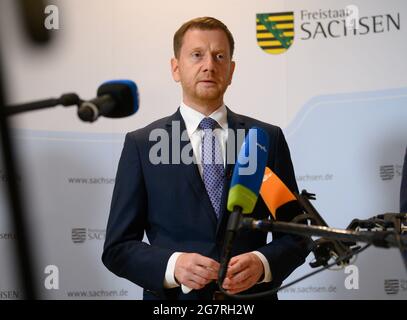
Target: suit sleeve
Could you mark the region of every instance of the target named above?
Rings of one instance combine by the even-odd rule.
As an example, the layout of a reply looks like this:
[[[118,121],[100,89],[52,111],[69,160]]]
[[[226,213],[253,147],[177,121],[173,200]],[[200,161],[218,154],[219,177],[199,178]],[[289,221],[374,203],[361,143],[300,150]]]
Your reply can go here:
[[[125,278],[150,291],[163,294],[163,285],[167,263],[173,251],[166,249],[152,246],[142,241],[145,229],[148,228],[148,200],[136,137],[133,134],[126,134],[124,145],[118,167],[109,216],[102,260],[107,268],[118,276]]]
[[[306,240],[301,237],[288,234],[277,233],[273,233],[273,241],[263,247],[258,249],[268,260],[272,276],[272,280],[275,286],[279,286],[294,270],[305,262],[305,259],[309,253]],[[289,149],[282,130],[278,128],[276,136],[276,140],[275,147],[271,156],[272,160],[268,161],[272,169],[287,186],[293,192],[299,192],[295,178],[294,170],[291,159]]]

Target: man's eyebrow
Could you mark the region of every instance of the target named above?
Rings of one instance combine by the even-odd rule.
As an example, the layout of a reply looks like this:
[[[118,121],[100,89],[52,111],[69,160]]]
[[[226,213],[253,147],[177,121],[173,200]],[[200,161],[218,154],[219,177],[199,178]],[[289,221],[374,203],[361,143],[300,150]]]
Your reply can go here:
[[[190,51],[201,51],[202,49],[202,47],[194,47],[189,50]]]
[[[210,50],[211,52],[222,53],[226,52],[227,50],[228,49],[218,48],[214,48]],[[194,51],[201,51],[206,50],[201,47],[192,47],[194,48],[190,48],[189,51],[193,52]]]

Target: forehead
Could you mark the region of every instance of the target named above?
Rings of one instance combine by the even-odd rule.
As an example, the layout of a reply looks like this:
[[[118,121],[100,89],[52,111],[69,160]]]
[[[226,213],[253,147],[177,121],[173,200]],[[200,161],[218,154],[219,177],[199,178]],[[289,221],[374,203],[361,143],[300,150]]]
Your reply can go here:
[[[225,50],[229,51],[229,44],[228,39],[224,31],[220,29],[211,30],[189,29],[184,35],[181,50],[192,50],[198,48],[210,48],[214,50],[220,50],[225,51]]]

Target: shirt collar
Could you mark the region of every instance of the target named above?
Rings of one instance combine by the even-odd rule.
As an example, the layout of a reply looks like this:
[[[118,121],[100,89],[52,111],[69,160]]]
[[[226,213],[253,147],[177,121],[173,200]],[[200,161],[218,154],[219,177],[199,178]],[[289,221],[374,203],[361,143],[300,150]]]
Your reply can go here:
[[[189,136],[191,135],[197,130],[200,123],[206,116],[203,114],[188,106],[182,102],[180,106],[180,112],[185,122],[186,128]],[[215,120],[223,130],[228,130],[227,114],[227,110],[225,105],[223,104],[211,114],[210,113],[209,117]]]

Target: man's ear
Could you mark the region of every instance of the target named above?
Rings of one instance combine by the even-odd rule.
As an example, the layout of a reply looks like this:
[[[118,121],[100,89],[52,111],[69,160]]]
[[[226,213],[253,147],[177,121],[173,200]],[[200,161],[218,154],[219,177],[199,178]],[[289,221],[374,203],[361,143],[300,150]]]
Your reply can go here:
[[[174,58],[172,58],[171,61],[171,70],[173,79],[177,82],[181,81],[180,80],[179,69],[178,59]]]
[[[231,61],[231,64],[229,76],[229,84],[228,82],[229,86],[232,82],[233,74],[234,74],[235,66],[236,65],[234,61]]]

